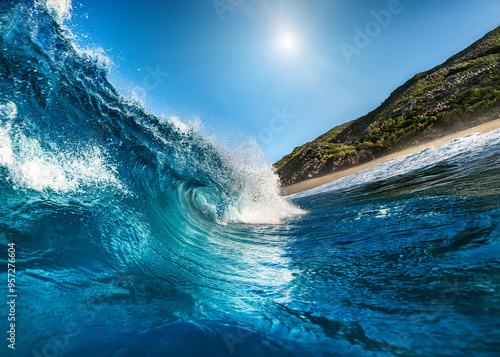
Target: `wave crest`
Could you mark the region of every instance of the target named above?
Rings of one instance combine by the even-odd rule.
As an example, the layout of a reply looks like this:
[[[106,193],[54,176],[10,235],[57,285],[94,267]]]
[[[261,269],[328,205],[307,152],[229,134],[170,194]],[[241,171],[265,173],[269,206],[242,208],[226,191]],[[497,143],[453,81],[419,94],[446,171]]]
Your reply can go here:
[[[6,22],[0,29],[0,72],[8,74],[0,79],[0,91],[7,94],[0,111],[3,119],[0,134],[3,140],[0,148],[2,164],[7,170],[8,178],[20,187],[61,192],[78,192],[84,194],[91,188],[112,187],[128,191],[137,197],[160,196],[170,190],[169,199],[177,201],[174,209],[185,209],[180,200],[194,204],[197,214],[205,212],[208,219],[214,219],[219,223],[278,223],[303,212],[280,195],[279,181],[271,166],[263,161],[256,146],[239,151],[225,147],[212,138],[204,136],[196,127],[184,124],[177,118],[164,119],[148,113],[136,103],[120,96],[107,79],[107,72],[100,63],[77,49],[59,23],[70,16],[71,2],[66,0],[25,0],[17,4],[10,2],[0,5],[1,20]],[[177,195],[177,188],[184,190]]]

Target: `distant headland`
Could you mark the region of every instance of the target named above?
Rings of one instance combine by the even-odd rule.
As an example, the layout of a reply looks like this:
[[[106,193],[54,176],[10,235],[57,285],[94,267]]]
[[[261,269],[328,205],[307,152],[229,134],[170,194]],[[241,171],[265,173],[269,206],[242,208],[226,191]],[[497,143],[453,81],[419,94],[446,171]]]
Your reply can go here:
[[[418,74],[397,89],[377,108],[363,117],[335,127],[316,139],[296,148],[290,153],[274,164],[286,194],[319,185],[318,184],[304,185],[303,189],[287,190],[286,187],[311,179],[318,183],[324,181],[317,179],[327,175],[333,180],[336,173],[392,155],[401,150],[420,147],[425,144],[452,135],[491,121],[497,120],[500,116],[500,26],[473,44],[433,69]]]

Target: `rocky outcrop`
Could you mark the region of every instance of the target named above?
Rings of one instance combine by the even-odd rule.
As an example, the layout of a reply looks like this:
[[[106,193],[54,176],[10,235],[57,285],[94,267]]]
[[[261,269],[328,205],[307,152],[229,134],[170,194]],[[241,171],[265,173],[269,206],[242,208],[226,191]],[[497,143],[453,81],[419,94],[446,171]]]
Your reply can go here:
[[[356,166],[370,161],[382,155],[382,152],[376,152],[369,150],[360,150],[362,151],[351,150],[335,155],[333,155],[325,159],[321,159],[317,158],[314,151],[303,152],[297,159],[300,163],[295,169],[292,165],[287,168],[292,170],[289,173],[285,172],[282,173],[282,184],[286,186],[305,180],[316,177],[322,176],[326,174]]]

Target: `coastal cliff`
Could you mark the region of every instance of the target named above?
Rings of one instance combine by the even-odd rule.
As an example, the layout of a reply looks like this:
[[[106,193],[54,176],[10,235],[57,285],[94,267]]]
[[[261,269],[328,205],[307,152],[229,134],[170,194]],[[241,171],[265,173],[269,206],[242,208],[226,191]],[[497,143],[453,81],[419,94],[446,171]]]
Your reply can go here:
[[[396,90],[377,108],[363,117],[335,127],[318,138],[295,149],[290,153],[274,164],[284,187],[301,181],[362,164],[397,150],[441,137],[497,118],[500,114],[500,26],[467,48],[433,69],[416,75]]]

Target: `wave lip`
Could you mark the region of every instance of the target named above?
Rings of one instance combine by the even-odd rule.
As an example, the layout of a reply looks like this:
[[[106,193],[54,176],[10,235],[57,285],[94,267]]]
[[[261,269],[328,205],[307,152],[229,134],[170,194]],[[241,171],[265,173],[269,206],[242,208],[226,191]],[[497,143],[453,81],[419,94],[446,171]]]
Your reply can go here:
[[[45,3],[46,8],[47,8],[55,19],[60,23],[70,18],[72,9],[72,0],[40,0],[41,4]]]
[[[166,195],[175,200],[185,199],[190,190],[198,190],[197,212],[207,213],[206,219],[214,219],[219,223],[278,224],[303,212],[280,195],[279,181],[271,166],[263,161],[256,146],[239,150],[229,150],[212,138],[204,136],[196,127],[182,123],[178,118],[160,118],[148,113],[134,101],[121,97],[108,81],[106,69],[74,46],[60,23],[71,16],[71,0],[25,0],[16,3],[8,2],[1,5],[2,20],[6,23],[0,30],[0,70],[7,75],[0,80],[0,90],[6,97],[0,107],[2,142],[0,148],[0,165],[6,168],[7,178],[17,187],[43,191],[50,190],[61,193],[78,192],[83,195],[91,186],[98,189],[109,187],[140,197],[157,196],[169,190],[186,189],[182,194]]]

